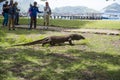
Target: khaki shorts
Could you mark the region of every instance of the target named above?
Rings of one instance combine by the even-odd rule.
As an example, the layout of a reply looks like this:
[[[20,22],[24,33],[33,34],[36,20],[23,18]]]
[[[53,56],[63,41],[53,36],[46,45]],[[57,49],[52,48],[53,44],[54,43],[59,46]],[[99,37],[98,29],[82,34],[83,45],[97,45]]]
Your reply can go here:
[[[44,21],[45,23],[49,23],[49,16],[51,15],[44,15]]]

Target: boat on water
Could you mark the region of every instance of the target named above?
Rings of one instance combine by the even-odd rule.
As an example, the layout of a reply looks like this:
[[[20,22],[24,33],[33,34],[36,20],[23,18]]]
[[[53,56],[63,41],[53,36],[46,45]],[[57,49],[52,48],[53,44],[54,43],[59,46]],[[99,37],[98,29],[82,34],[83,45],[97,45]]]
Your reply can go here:
[[[102,15],[102,19],[115,20],[120,20],[120,13],[103,13]]]

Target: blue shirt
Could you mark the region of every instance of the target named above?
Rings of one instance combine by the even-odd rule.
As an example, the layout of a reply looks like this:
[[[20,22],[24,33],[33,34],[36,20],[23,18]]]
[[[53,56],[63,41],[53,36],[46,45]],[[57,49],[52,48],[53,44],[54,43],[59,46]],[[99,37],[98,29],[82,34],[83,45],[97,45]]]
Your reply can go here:
[[[42,11],[40,11],[39,12],[38,7],[32,6],[29,11],[31,12],[30,16],[31,14],[31,17],[36,17],[37,15],[37,13],[42,13]]]

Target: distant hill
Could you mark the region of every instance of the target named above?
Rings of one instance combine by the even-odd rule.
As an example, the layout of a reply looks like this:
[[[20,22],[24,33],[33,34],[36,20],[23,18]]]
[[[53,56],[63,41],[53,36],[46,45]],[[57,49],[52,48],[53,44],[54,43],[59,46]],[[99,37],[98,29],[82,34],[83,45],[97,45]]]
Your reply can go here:
[[[20,12],[24,12],[23,13],[28,11],[30,4],[34,4],[32,3],[36,0],[13,0],[18,2],[18,8],[22,11]],[[2,10],[2,5],[5,3],[3,2],[1,3],[0,4],[0,13]],[[43,6],[38,4],[38,6],[40,9],[41,10],[42,9],[43,11]],[[7,0],[9,1],[11,0]]]
[[[120,4],[116,3],[114,3],[102,9],[101,12],[106,13],[120,13]]]
[[[74,6],[76,7],[68,6],[66,6],[64,7],[55,8],[53,11],[53,12],[63,14],[74,14],[85,13],[98,12],[98,11],[91,9],[87,7],[81,6]]]
[[[52,10],[52,13],[57,14],[75,14],[86,13],[90,13],[95,12],[96,14],[96,12],[111,13],[120,13],[120,4],[116,3],[114,3],[104,8],[100,11],[96,11],[96,10],[83,6],[71,6],[59,7]],[[23,12],[24,13],[28,11],[29,7],[30,4],[34,4],[32,3],[36,0],[13,0],[16,1],[19,3],[18,6],[22,13]],[[39,9],[43,11],[43,7],[45,6],[38,4]],[[0,4],[0,14],[2,11],[2,5],[5,3],[3,2],[1,3]],[[7,0],[9,1],[11,0]]]
[[[18,2],[18,7],[20,8],[21,12],[27,12],[30,6],[30,4],[31,4],[35,1],[33,0],[14,0]]]
[[[29,11],[28,10],[30,3],[33,3],[35,1],[33,0],[13,0],[16,1],[19,3],[18,6],[21,10],[23,12]],[[2,9],[2,7],[5,2],[1,2],[3,3],[0,3],[0,12]],[[9,1],[11,0],[7,0]]]
[[[19,3],[18,7],[20,8],[21,12],[27,12],[30,6],[30,4],[33,4],[35,0],[14,0],[17,1]],[[42,9],[43,11],[43,6],[39,4],[37,5],[41,11]]]

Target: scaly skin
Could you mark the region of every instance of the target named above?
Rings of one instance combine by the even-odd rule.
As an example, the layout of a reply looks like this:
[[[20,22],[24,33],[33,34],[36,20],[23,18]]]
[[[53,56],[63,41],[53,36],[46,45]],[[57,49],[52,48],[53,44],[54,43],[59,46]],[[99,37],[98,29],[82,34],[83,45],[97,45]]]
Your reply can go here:
[[[78,34],[69,34],[71,35],[57,36],[52,36],[44,38],[45,39],[38,40],[31,42],[23,44],[13,45],[16,46],[26,46],[38,44],[42,44],[43,47],[45,44],[51,44],[49,45],[54,46],[56,44],[60,44],[65,42],[69,42],[70,45],[73,45],[72,41],[74,40],[78,40],[85,39],[84,37]]]

